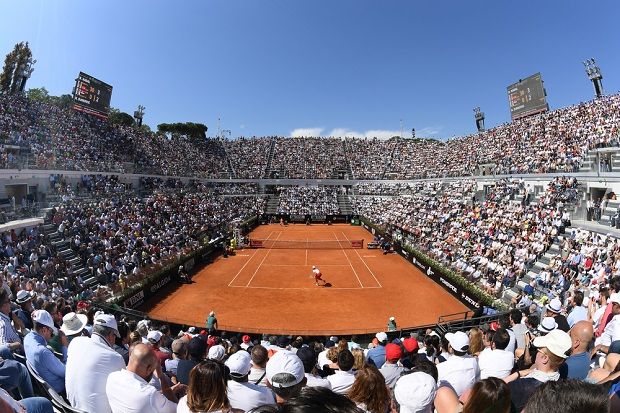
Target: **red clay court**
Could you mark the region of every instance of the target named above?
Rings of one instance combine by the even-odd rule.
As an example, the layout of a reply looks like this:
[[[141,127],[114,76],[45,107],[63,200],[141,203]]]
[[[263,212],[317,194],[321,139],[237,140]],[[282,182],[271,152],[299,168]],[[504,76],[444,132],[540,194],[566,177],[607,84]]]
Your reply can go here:
[[[372,240],[372,235],[361,227],[346,225],[287,225],[272,224],[256,227],[249,238],[282,241],[292,240],[303,241],[332,240],[346,246],[350,240],[364,239],[364,249],[318,249],[310,248],[290,249],[262,248],[238,250],[236,255],[226,258],[220,257],[193,276],[193,283],[180,286],[174,283],[142,307],[152,318],[190,325],[203,326],[210,310],[216,311],[219,328],[231,331],[317,335],[334,333],[347,334],[373,332],[385,330],[389,316],[395,316],[399,328],[436,323],[439,316],[461,312],[469,309],[397,254],[383,255],[382,250],[366,250],[366,243]],[[328,286],[316,286],[312,272],[313,264],[319,268]]]

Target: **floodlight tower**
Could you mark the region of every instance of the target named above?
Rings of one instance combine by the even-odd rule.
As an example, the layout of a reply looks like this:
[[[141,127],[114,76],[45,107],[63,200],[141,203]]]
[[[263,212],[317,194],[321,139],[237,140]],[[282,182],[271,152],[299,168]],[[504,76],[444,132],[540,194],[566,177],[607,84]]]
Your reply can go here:
[[[135,118],[137,127],[139,128],[142,126],[143,118],[145,107],[141,105],[139,105],[137,110],[135,112],[134,110],[134,115],[133,117]]]
[[[594,86],[596,98],[601,98],[603,95],[603,90],[602,81],[603,77],[600,70],[599,66],[598,66],[593,58],[587,60],[582,62],[585,68],[586,73],[588,77],[592,82]]]
[[[472,110],[474,111],[476,125],[478,132],[483,132],[485,129],[484,124],[485,116],[483,112],[482,113],[480,107],[476,107]]]

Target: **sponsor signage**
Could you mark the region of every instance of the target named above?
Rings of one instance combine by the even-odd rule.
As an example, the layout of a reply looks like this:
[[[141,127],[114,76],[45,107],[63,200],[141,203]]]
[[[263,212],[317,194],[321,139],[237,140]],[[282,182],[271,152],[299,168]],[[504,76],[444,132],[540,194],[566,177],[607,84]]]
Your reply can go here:
[[[127,308],[134,308],[138,306],[143,302],[144,298],[144,290],[141,290],[135,294],[124,301],[123,306]]]
[[[432,266],[425,265],[418,260],[407,251],[398,247],[396,250],[399,254],[412,263],[428,277],[438,284],[460,301],[471,309],[475,309],[479,308],[476,298],[459,286],[454,284],[453,282],[440,275]]]

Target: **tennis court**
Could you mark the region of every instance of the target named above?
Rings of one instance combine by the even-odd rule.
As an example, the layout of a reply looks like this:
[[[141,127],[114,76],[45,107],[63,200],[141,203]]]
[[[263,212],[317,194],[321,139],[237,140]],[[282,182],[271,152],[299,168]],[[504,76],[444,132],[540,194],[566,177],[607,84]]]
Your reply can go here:
[[[264,247],[239,250],[235,256],[219,258],[193,277],[194,284],[169,287],[156,299],[146,303],[143,308],[151,317],[191,325],[203,325],[209,310],[216,310],[220,329],[236,331],[303,334],[356,333],[384,330],[389,316],[395,316],[400,327],[434,323],[439,316],[467,310],[465,306],[421,273],[412,265],[396,254],[383,255],[382,250],[366,250],[366,243],[372,240],[372,235],[362,228],[348,225],[272,225],[258,226],[249,236],[255,243]],[[327,286],[316,286],[311,266],[319,267]],[[364,248],[353,248],[362,240]]]

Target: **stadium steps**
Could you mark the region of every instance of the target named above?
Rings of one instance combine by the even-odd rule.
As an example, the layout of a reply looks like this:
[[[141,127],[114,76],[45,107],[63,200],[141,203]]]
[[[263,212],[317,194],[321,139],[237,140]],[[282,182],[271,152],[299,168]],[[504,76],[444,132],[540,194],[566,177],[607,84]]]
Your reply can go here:
[[[347,215],[352,215],[353,211],[349,198],[346,194],[338,194],[338,205],[340,210],[340,214]]]
[[[352,168],[350,164],[347,148],[346,141],[345,139],[342,139],[342,145],[345,161],[345,166],[346,172],[347,174],[346,179],[355,179]]]
[[[395,144],[390,153],[388,162],[385,165],[385,167],[381,174],[379,179],[385,179],[385,175],[387,174],[390,169],[392,162],[394,154],[399,146],[400,141],[399,141]]]
[[[266,207],[265,208],[265,212],[268,214],[277,214],[278,209],[279,205],[279,196],[277,195],[269,195],[267,201]]]
[[[595,170],[596,168],[596,154],[589,154],[585,156],[585,157],[579,170],[579,172],[590,172]]]
[[[600,224],[605,225],[611,225],[611,218],[615,215],[617,211],[620,206],[620,201],[616,200],[609,200],[606,205],[604,209],[601,213],[601,218],[599,221]]]
[[[265,178],[269,178],[272,177],[272,162],[274,157],[276,142],[276,138],[273,138],[271,141],[267,163],[265,173]]]
[[[236,171],[235,171],[231,160],[228,154],[226,147],[226,145],[222,142],[221,144],[222,146],[226,161],[228,172],[228,174],[230,178],[237,178]]]

